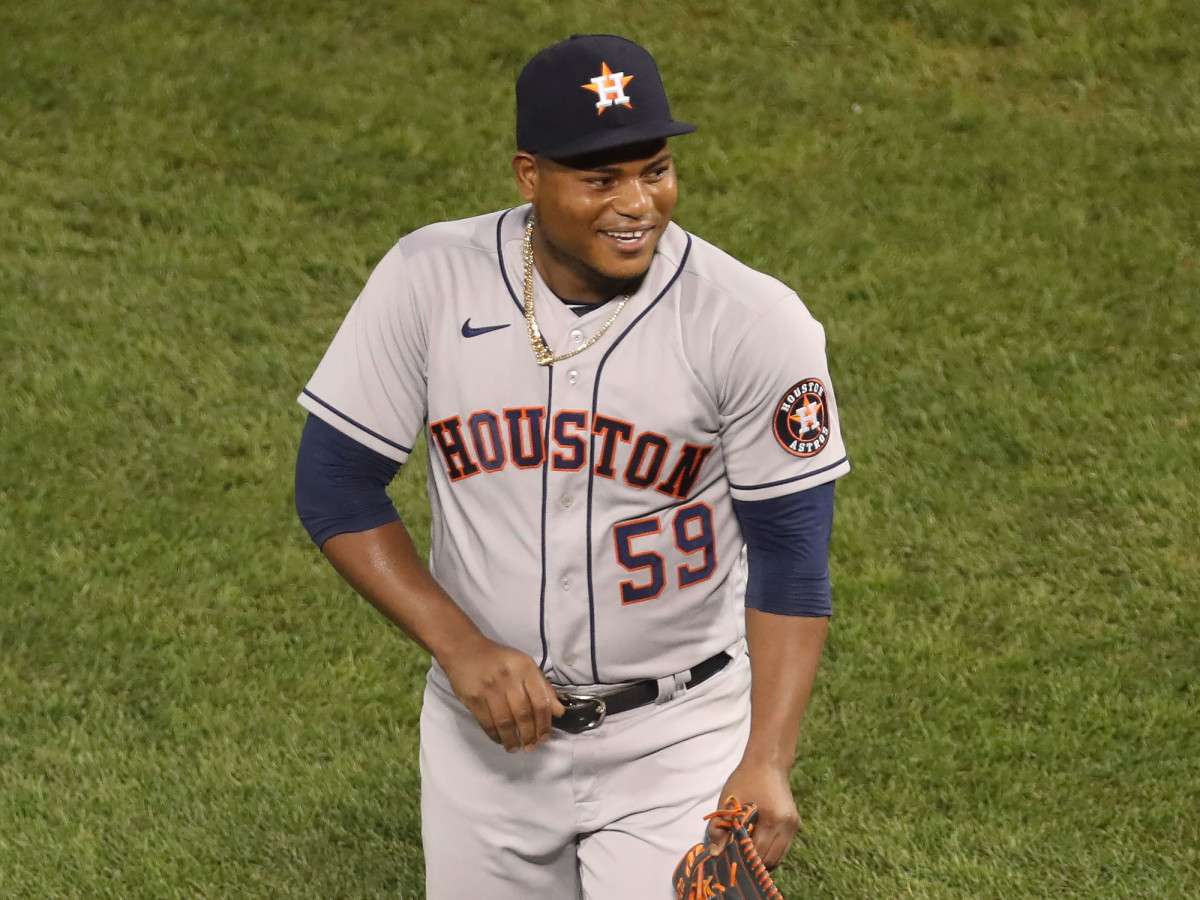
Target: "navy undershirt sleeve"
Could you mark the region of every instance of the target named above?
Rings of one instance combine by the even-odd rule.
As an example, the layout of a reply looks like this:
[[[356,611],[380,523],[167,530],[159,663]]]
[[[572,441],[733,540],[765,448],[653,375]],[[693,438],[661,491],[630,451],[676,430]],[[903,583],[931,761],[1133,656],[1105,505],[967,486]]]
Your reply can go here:
[[[785,615],[812,617],[830,616],[832,612],[832,597],[828,559],[828,549],[833,525],[834,481],[810,489],[781,497],[758,501],[735,500],[733,505],[747,546],[749,570],[746,597],[747,608]]]
[[[400,519],[386,489],[402,465],[352,439],[310,413],[304,426],[297,457],[295,476],[295,503],[300,520],[318,547],[337,534],[365,531]]]

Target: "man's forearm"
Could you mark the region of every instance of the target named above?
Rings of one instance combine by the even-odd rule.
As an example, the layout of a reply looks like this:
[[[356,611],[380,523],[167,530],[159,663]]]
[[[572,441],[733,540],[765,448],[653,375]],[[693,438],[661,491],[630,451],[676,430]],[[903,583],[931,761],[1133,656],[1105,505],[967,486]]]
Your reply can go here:
[[[436,581],[422,562],[404,525],[397,521],[367,531],[339,534],[323,543],[322,551],[342,577],[386,617],[441,662],[455,655],[463,644],[482,638],[483,634]]]
[[[815,677],[828,626],[828,618],[783,615],[750,609],[746,611],[747,638],[752,672],[750,735],[742,758],[725,783],[720,796],[723,801],[732,796],[742,803],[754,803],[760,812],[753,840],[765,865],[772,868],[783,858],[801,822],[789,781],[799,731]],[[709,833],[716,849],[723,845],[726,835]]]
[[[797,738],[814,682],[828,627],[829,619],[781,615],[751,609],[746,611],[746,628],[752,675],[751,702],[751,731],[744,757],[744,762],[789,768],[794,760]]]
[[[328,539],[321,549],[343,578],[392,622],[433,655],[445,673],[457,697],[491,738],[512,753],[522,748],[529,752],[549,739],[553,716],[563,715],[563,707],[535,661],[525,653],[487,638],[440,586],[422,562],[403,523],[396,521],[367,531],[343,533]]]

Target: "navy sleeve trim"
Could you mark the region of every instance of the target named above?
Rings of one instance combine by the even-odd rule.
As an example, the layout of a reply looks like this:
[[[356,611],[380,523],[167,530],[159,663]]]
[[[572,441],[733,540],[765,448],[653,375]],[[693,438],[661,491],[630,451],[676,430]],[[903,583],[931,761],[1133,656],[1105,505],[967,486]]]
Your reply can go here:
[[[790,616],[823,617],[832,615],[832,594],[828,561],[828,547],[832,531],[835,482],[828,482],[805,491],[760,501],[734,500],[733,504],[747,547],[749,568],[746,601],[747,608]]]
[[[413,449],[393,441],[344,414],[305,388],[302,393],[343,420],[369,435],[392,447],[396,448],[406,454],[411,454]]]
[[[831,464],[816,470],[810,471],[797,476],[768,483],[753,485],[740,485],[731,483],[730,488],[735,490],[748,491],[761,490],[805,480],[813,477],[845,464],[848,460],[848,456],[843,456],[842,458]]]
[[[302,523],[318,548],[337,534],[366,531],[400,519],[386,489],[400,468],[399,463],[354,440],[311,413],[306,420],[298,451],[295,475],[295,505]]]

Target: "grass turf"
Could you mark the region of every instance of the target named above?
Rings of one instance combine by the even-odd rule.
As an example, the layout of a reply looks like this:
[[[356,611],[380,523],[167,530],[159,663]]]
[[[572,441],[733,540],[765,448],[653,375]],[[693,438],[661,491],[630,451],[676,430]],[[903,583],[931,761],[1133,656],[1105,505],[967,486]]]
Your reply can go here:
[[[806,827],[778,878],[785,895],[818,898],[1189,898],[1199,894],[1200,506],[1200,193],[1200,14],[1184,3],[1046,2],[1007,6],[969,2],[673,3],[605,8],[583,3],[48,2],[0,7],[0,657],[0,896],[84,898],[421,896],[415,741],[423,658],[340,583],[309,544],[291,510],[291,465],[302,412],[292,402],[371,267],[396,237],[419,224],[511,205],[511,80],[531,51],[574,30],[630,33],[657,53],[678,115],[703,127],[678,143],[682,224],[795,286],[825,325],[855,472],[841,484],[833,558],[838,612],[793,777]],[[420,458],[405,468],[393,494],[418,536],[426,524]]]

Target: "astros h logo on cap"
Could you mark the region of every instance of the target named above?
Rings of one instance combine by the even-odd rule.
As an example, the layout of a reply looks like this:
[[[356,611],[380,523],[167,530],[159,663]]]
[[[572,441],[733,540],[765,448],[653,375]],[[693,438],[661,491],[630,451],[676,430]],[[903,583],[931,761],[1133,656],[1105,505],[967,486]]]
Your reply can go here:
[[[602,71],[600,76],[592,78],[588,84],[580,85],[585,89],[595,92],[600,98],[596,105],[598,115],[615,104],[632,107],[631,99],[624,93],[624,87],[635,77],[621,72],[612,72],[606,62],[602,64]]]
[[[516,80],[516,138],[518,150],[560,160],[600,151],[694,132],[697,126],[673,119],[658,67],[650,53],[634,42],[615,35],[576,35],[543,49],[528,62]]]

